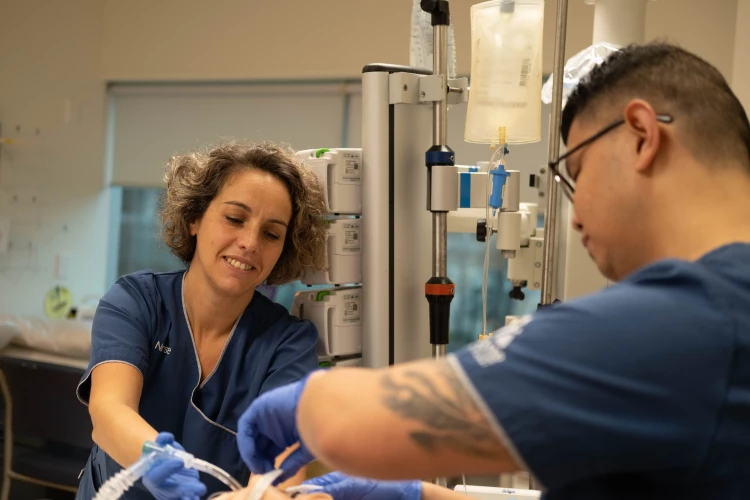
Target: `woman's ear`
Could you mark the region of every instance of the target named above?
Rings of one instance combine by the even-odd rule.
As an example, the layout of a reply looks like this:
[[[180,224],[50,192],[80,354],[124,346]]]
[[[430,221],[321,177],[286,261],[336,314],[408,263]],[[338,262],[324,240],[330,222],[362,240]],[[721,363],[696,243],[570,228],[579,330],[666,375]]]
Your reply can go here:
[[[202,218],[199,218],[194,221],[190,223],[189,224],[189,231],[191,236],[197,236],[197,235],[201,221]]]

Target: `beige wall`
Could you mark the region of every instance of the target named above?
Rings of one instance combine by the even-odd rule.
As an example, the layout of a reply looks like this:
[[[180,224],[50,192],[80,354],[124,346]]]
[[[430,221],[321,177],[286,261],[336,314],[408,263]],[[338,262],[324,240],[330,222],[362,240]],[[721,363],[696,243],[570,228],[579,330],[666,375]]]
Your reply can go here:
[[[72,0],[63,2],[40,0],[3,0],[0,5],[0,101],[2,135],[17,140],[16,144],[3,146],[0,158],[0,217],[11,220],[10,251],[0,257],[0,313],[41,314],[44,293],[57,283],[68,286],[76,299],[103,292],[106,255],[108,204],[104,170],[105,122],[105,85],[100,76],[101,34],[103,6],[99,0]],[[55,262],[59,251],[71,257],[66,277],[55,277]]]
[[[730,82],[732,77],[734,47],[737,10],[737,0],[658,0],[648,4],[646,31],[646,39],[664,38],[668,41],[676,43],[704,58],[719,69]]]
[[[200,0],[128,1],[106,0],[105,6],[102,53],[102,75],[111,80],[144,79],[225,79],[358,77],[363,66],[369,62],[409,63],[409,25],[412,4],[410,0],[382,0],[376,3],[357,0],[321,0],[313,2],[273,2],[226,0],[210,3]],[[456,36],[458,74],[467,75],[470,69],[470,8],[477,0],[451,0],[452,19]],[[577,52],[591,43],[594,9],[584,4],[582,0],[570,0],[568,43]],[[548,0],[545,4],[544,66],[547,72],[551,71],[556,9],[556,1]],[[290,3],[299,4],[292,9]]]
[[[256,0],[163,0],[156,2],[152,0],[104,0],[101,75],[110,80],[305,78],[357,77],[363,65],[372,62],[407,64],[411,0],[381,0],[377,2],[358,0],[319,0],[312,2],[271,2]],[[648,5],[646,39],[664,38],[681,44],[712,62],[727,76],[731,77],[737,0],[659,0]],[[592,39],[594,7],[585,4],[583,0],[569,0],[567,54],[571,55],[589,45]],[[450,0],[456,36],[458,74],[468,74],[470,67],[470,6],[479,2],[471,0]],[[546,0],[545,5],[544,72],[551,72],[557,0]]]
[[[735,36],[735,45],[733,66],[732,85],[734,90],[745,107],[746,111],[750,113],[750,0],[739,0],[737,14]]]

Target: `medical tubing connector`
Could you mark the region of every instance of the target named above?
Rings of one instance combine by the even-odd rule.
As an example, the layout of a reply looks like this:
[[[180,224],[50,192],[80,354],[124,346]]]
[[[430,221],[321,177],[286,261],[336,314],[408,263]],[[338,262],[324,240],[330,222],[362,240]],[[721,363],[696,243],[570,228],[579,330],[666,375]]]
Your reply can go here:
[[[505,157],[509,152],[506,141],[507,131],[505,125],[498,128],[498,146],[490,160],[488,170],[488,174],[492,180],[492,189],[491,194],[488,200],[487,216],[489,221],[489,212],[490,206],[493,210],[493,217],[498,209],[502,208],[503,202],[503,189],[507,179],[510,175],[505,169]],[[496,169],[491,167],[497,164]]]
[[[206,461],[196,458],[191,454],[168,445],[162,446],[147,440],[143,447],[143,456],[129,467],[120,471],[107,481],[100,487],[94,500],[117,500],[139,480],[156,460],[164,458],[178,458],[182,460],[185,468],[193,469],[210,475],[217,479],[234,491],[242,490],[242,485],[233,477],[222,469]]]

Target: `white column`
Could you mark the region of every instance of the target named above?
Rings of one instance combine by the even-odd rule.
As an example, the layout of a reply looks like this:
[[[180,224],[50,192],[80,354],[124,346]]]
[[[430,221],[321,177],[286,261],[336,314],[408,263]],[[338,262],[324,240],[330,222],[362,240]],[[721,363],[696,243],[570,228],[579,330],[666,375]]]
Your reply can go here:
[[[609,285],[608,281],[600,272],[580,242],[580,235],[571,227],[572,208],[565,198],[561,206],[559,231],[556,297],[562,300],[568,300],[595,292]],[[634,43],[645,43],[646,8],[647,0],[584,0],[590,4],[594,4],[595,11],[594,20],[593,43],[606,42],[624,46]]]
[[[624,46],[633,43],[643,43],[645,39],[646,4],[648,0],[595,0],[595,8],[593,38],[593,43],[606,42]]]

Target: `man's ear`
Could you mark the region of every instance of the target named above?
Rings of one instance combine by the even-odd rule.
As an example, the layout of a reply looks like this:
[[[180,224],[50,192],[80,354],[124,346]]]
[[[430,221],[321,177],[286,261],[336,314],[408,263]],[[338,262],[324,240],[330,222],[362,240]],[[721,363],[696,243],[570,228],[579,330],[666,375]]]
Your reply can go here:
[[[633,151],[631,152],[637,159],[634,168],[641,172],[645,172],[651,168],[661,145],[662,137],[656,113],[649,103],[640,99],[634,99],[627,104],[624,114],[625,124],[628,129],[631,133],[634,139],[632,143]]]

